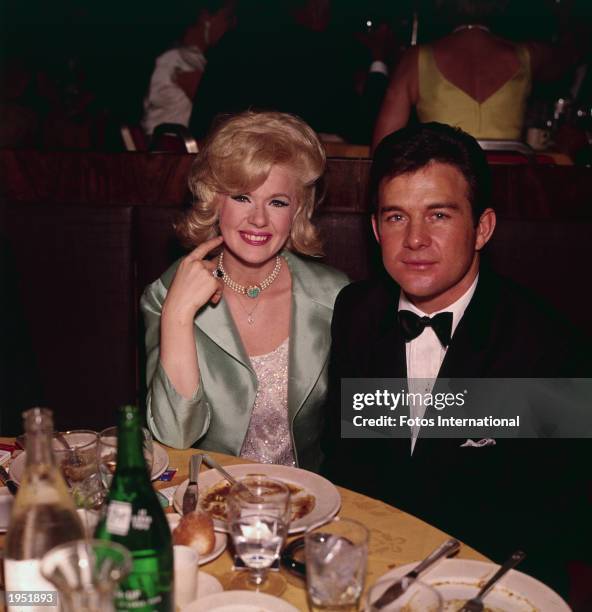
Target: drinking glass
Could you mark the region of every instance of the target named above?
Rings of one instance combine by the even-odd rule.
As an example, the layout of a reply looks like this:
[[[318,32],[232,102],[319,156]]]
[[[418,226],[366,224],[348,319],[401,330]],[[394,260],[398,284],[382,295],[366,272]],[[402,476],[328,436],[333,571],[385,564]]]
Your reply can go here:
[[[369,534],[367,528],[356,520],[344,518],[336,518],[324,525],[310,528],[305,534],[305,551],[308,599],[311,610],[338,610],[342,611],[357,610],[358,603],[363,590],[366,572]]]
[[[56,463],[70,487],[73,487],[98,471],[97,460],[97,452],[98,434],[93,430],[81,430],[62,431],[61,436],[69,445],[70,449],[65,448],[64,444],[56,436],[52,440],[52,448]]]
[[[113,426],[105,429],[99,433],[98,446],[98,461],[99,471],[104,487],[108,489],[110,486],[116,466],[117,452],[117,427]],[[148,472],[151,473],[153,462],[153,442],[152,437],[148,429],[142,427],[143,437],[143,443],[144,455]]]
[[[286,485],[263,475],[250,475],[241,479],[231,488],[227,498],[227,514],[228,528],[234,545],[235,553],[250,570],[232,573],[229,580],[225,580],[227,589],[243,589],[259,591],[279,596],[285,590],[286,580],[277,573],[268,573],[269,568],[277,561],[289,527],[290,515],[290,492]]]
[[[403,594],[393,601],[386,605],[378,608],[373,605],[379,598],[395,581],[394,579],[385,579],[376,583],[368,592],[366,596],[366,603],[365,612],[407,612],[441,612],[443,609],[443,602],[440,593],[434,588],[420,581],[405,577],[401,580],[403,587]]]
[[[197,598],[198,574],[198,570],[199,554],[195,549],[184,545],[173,545],[174,563],[174,584],[175,604],[177,609],[182,608]]]
[[[113,597],[116,585],[128,575],[132,567],[132,559],[129,550],[117,543],[99,540],[76,540],[54,547],[43,556],[40,569],[43,576],[55,586],[59,592],[61,612],[113,612]]]
[[[103,505],[107,492],[100,478],[98,463],[98,447],[99,435],[93,430],[72,430],[53,435],[52,448],[56,461],[71,491],[72,496],[77,507],[99,512]],[[70,448],[66,448],[62,441],[66,441]]]

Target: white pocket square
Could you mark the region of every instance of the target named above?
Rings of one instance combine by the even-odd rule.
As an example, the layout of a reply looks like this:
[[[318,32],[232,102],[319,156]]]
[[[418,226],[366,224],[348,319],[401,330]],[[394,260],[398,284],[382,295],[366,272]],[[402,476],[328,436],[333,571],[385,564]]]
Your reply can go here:
[[[495,439],[486,438],[476,441],[471,440],[473,439],[468,439],[459,446],[463,447],[477,447],[492,446],[496,445]]]

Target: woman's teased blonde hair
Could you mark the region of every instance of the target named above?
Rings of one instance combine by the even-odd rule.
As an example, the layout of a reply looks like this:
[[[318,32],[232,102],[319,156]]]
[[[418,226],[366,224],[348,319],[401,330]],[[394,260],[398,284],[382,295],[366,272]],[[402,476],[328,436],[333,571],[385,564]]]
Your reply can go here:
[[[297,208],[286,247],[301,254],[317,256],[322,254],[321,242],[310,219],[320,195],[319,184],[325,168],[326,160],[325,152],[314,131],[303,121],[297,117],[286,113],[247,111],[224,119],[211,131],[191,168],[189,179],[189,186],[194,198],[193,206],[175,229],[186,246],[196,246],[202,242],[219,234],[218,221],[218,194],[241,194],[255,190],[266,180],[273,165],[280,164],[293,170],[300,182],[300,191]]]

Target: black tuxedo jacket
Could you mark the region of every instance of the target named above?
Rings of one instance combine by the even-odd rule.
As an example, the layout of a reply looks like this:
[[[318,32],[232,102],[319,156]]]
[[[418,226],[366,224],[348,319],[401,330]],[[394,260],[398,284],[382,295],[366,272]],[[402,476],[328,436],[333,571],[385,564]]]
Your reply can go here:
[[[329,415],[323,437],[324,473],[336,483],[383,500],[422,519],[460,539],[499,562],[520,546],[529,555],[522,567],[565,594],[567,586],[566,559],[584,556],[577,545],[589,528],[592,507],[587,505],[586,491],[591,445],[588,440],[497,439],[495,446],[461,447],[462,439],[421,439],[421,433],[411,456],[409,439],[340,439],[340,379],[348,377],[406,377],[405,345],[396,319],[400,288],[388,277],[352,284],[342,290],[336,301],[332,326],[332,351],[330,367]],[[521,288],[482,269],[475,293],[455,332],[438,375],[442,378],[589,377],[591,372],[581,342],[576,341],[572,329]]]

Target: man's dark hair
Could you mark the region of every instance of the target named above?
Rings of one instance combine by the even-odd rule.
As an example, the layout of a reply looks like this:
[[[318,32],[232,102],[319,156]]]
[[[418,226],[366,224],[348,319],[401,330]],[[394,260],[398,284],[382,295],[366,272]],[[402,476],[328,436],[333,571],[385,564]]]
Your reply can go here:
[[[369,193],[371,212],[375,215],[378,205],[378,190],[383,179],[391,179],[404,174],[413,173],[435,162],[451,165],[461,172],[468,184],[469,190],[467,196],[471,204],[474,223],[477,223],[483,211],[490,205],[491,187],[491,175],[485,154],[475,139],[461,129],[435,122],[407,126],[390,134],[381,141],[374,153],[369,182]]]

